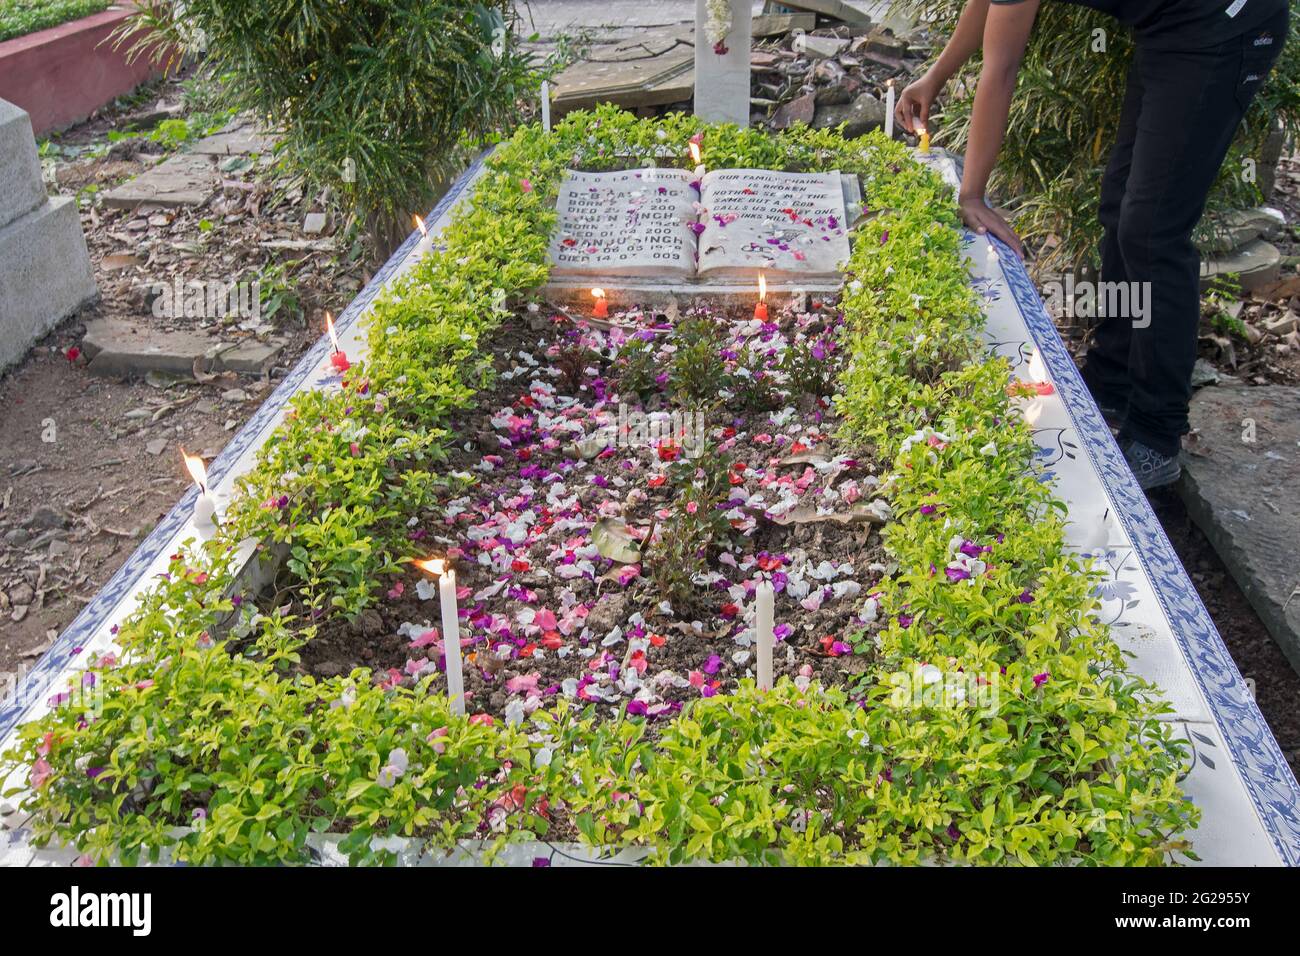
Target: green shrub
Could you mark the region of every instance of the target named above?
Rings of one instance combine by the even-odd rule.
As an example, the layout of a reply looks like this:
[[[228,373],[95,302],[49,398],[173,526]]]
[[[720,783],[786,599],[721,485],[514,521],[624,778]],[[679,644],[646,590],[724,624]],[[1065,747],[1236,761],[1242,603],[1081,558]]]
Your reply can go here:
[[[131,42],[130,53],[164,59],[178,47],[199,42],[207,50],[207,68],[223,76],[233,106],[252,111],[283,133],[282,154],[312,181],[350,199],[364,216],[383,253],[410,232],[410,214],[426,210],[440,185],[463,164],[467,144],[513,124],[518,99],[532,89],[527,55],[517,46],[512,0],[390,0],[345,4],[332,0],[190,0],[184,6],[184,21],[176,19],[177,6],[165,0],[148,0],[119,34],[119,40],[144,27]]]
[[[1116,133],[1132,49],[1129,31],[1112,18],[1072,3],[1043,3],[1021,67],[1006,137],[990,188],[1014,214],[1017,232],[1038,247],[1038,267],[1046,271],[1077,271],[1085,264],[1098,265],[1097,247],[1101,231],[1097,216],[1101,177]],[[1264,141],[1278,121],[1291,138],[1300,127],[1300,18],[1292,14],[1289,40],[1280,61],[1253,103],[1233,145],[1207,207],[1207,212],[1259,204],[1259,186],[1241,179],[1242,160],[1260,157]],[[949,83],[932,117],[940,142],[958,152],[965,149],[980,58],[977,54]],[[966,0],[900,0],[899,9],[931,21],[944,38],[953,30]],[[1106,52],[1092,52],[1093,30],[1105,30]]]
[[[109,7],[111,0],[0,0],[0,41],[23,36],[101,12]]]

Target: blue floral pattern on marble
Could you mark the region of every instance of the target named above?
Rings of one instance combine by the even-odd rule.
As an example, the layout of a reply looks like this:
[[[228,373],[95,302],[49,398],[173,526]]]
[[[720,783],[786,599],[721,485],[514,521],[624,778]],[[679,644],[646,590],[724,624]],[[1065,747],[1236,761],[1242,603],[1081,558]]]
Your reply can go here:
[[[1000,240],[992,239],[999,250],[999,264],[1014,301],[1042,357],[1086,455],[1101,478],[1130,541],[1135,545],[1133,556],[1150,582],[1172,633],[1212,713],[1224,743],[1282,863],[1292,866],[1300,865],[1300,788],[1251,694],[1149,504],[1128,467],[1022,263]],[[1213,758],[1198,749],[1197,758],[1209,767]]]

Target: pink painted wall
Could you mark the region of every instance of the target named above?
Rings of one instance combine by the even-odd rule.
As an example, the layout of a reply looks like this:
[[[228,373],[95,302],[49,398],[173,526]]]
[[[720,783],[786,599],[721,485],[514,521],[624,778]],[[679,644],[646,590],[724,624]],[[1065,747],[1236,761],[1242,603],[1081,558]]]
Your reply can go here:
[[[36,136],[61,129],[87,118],[91,113],[159,73],[145,56],[128,66],[124,50],[117,50],[105,39],[131,13],[125,3],[85,18],[0,43],[0,96],[29,112]]]

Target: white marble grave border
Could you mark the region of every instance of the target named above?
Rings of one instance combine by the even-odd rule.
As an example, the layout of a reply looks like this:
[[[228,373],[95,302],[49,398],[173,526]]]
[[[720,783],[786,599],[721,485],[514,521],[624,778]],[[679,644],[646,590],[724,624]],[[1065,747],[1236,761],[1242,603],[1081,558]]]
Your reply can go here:
[[[1041,445],[1040,460],[1062,501],[1089,516],[1082,522],[1074,515],[1067,537],[1088,536],[1087,522],[1103,501],[1117,522],[1090,551],[1113,571],[1102,611],[1123,647],[1135,653],[1133,671],[1157,682],[1174,706],[1173,719],[1192,747],[1193,765],[1182,784],[1204,813],[1192,844],[1204,863],[1226,865],[1300,865],[1300,789],[1197,594],[1102,420],[1022,263],[1000,244],[996,261],[983,254],[988,244],[968,233],[964,236],[975,288],[985,297],[989,318],[986,334],[991,350],[1008,357],[1017,376],[1053,382],[1055,394],[1037,399],[1044,407],[1034,426]],[[152,577],[148,572],[193,531],[191,515],[195,493],[191,488],[49,650],[10,700],[0,705],[0,750],[8,745],[18,725],[44,710],[43,698],[76,664],[81,648],[109,643],[111,623],[124,618]],[[323,338],[309,351],[211,465],[210,474],[218,493],[253,464],[255,453],[281,419],[288,399],[299,389],[337,387],[327,367],[328,344]],[[482,169],[482,157],[452,187],[429,216],[430,236],[413,233],[340,317],[337,327],[345,350],[365,351],[359,320],[380,293],[431,246]],[[644,851],[609,851],[575,845],[532,842],[509,847],[502,861],[525,865],[542,857],[554,865],[633,865]],[[0,833],[0,865],[71,863],[76,854],[68,849],[32,852],[22,829]],[[420,865],[474,865],[481,850],[468,842],[449,855],[426,852],[408,840],[393,844],[402,862]],[[323,866],[343,862],[329,840],[313,842],[313,856]],[[951,182],[956,176],[951,160],[938,153],[931,162]],[[1129,629],[1144,639],[1129,639]]]

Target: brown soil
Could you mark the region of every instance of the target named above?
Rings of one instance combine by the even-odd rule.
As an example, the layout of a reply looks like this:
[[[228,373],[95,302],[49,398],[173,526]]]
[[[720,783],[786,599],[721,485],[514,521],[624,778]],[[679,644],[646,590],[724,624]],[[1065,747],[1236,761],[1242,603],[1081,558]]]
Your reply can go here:
[[[295,182],[279,179],[273,167],[257,164],[224,174],[233,184],[203,208],[141,212],[104,209],[101,192],[143,171],[163,156],[159,144],[138,138],[109,143],[107,133],[132,127],[146,129],[162,105],[180,102],[180,78],[171,80],[52,139],[59,151],[51,193],[80,194],[81,218],[102,299],[63,323],[33,349],[27,359],[0,376],[0,544],[0,693],[29,667],[71,621],[187,487],[178,447],[211,458],[319,334],[320,311],[342,309],[367,278],[358,255],[273,251],[259,244],[267,239],[300,239],[304,213],[320,206]],[[250,279],[278,267],[286,304],[258,330],[219,329],[223,339],[275,334],[288,344],[265,380],[222,375],[205,384],[153,375],[119,382],[89,375],[77,350],[87,322],[98,317],[128,317],[159,329],[220,324],[212,320],[155,318],[140,293],[143,283],[172,281],[174,276],[223,280]],[[140,264],[126,268],[104,267],[105,256],[136,255]]]
[[[470,711],[503,717],[511,700],[543,705],[562,691],[563,681],[599,675],[590,690],[604,692],[632,667],[652,689],[650,715],[675,713],[677,705],[702,693],[725,692],[754,667],[738,641],[752,597],[727,593],[726,587],[758,577],[757,558],[800,579],[821,562],[852,563],[834,582],[878,580],[870,565],[883,559],[877,532],[865,522],[847,527],[823,522],[779,526],[758,516],[702,545],[709,559],[700,567],[724,579],[688,586],[682,598],[665,607],[676,558],[665,555],[664,530],[680,517],[682,503],[698,495],[696,515],[712,506],[707,495],[690,489],[655,445],[617,446],[582,463],[572,443],[553,439],[534,416],[550,398],[540,387],[552,383],[558,407],[568,395],[579,399],[562,414],[592,432],[596,408],[669,408],[668,384],[652,384],[643,403],[623,385],[610,331],[523,315],[497,335],[492,350],[500,377],[475,410],[452,427],[467,442],[454,451],[449,470],[477,468],[486,456],[498,455],[497,465],[459,505],[465,509],[451,522],[429,517],[430,550],[444,551],[449,543],[465,552],[457,561]],[[850,462],[834,478],[810,479],[814,468],[803,459],[815,445],[825,462],[839,452],[826,444],[835,417],[811,396],[788,393],[783,372],[768,370],[784,393],[767,409],[748,408],[741,390],[706,418],[710,447],[683,472],[715,466],[740,477],[723,486],[713,505],[756,493],[765,475],[803,479],[807,485],[794,499],[808,503],[821,488],[871,481],[866,460]],[[324,677],[347,673],[357,666],[370,667],[377,681],[416,682],[411,675],[427,657],[437,666],[440,645],[412,646],[440,617],[435,599],[419,598],[420,573],[412,570],[380,605],[353,622],[331,619],[302,651],[304,670]],[[807,579],[827,596],[820,607],[806,607],[778,592],[777,620],[794,626],[774,654],[774,674],[841,684],[865,668],[868,658],[832,646],[862,626],[857,617],[870,587],[834,598],[828,582]],[[586,552],[598,515],[617,513],[638,536],[653,535],[638,575],[618,578],[629,566]],[[475,541],[484,522],[500,520],[499,530],[530,510],[538,517],[532,535],[509,550],[507,571],[477,563]],[[834,336],[838,312],[779,315],[780,334],[763,348]],[[726,361],[713,352],[710,381],[735,368],[749,336],[720,341]],[[672,336],[659,333],[653,369],[667,372],[672,348],[687,347],[680,319]],[[554,612],[555,627],[521,627],[518,614]],[[615,316],[620,324],[666,329],[663,316]],[[598,713],[623,711],[632,695],[624,690],[599,703]],[[565,562],[577,563],[591,559],[589,573],[561,578]],[[784,425],[772,425],[784,406],[800,408]],[[553,367],[582,369],[571,376],[549,370]],[[539,360],[536,367],[518,357],[525,352]],[[584,356],[580,364],[568,361],[575,349]],[[769,483],[766,499],[771,506],[777,493]],[[634,637],[647,643],[635,651],[629,644]]]

